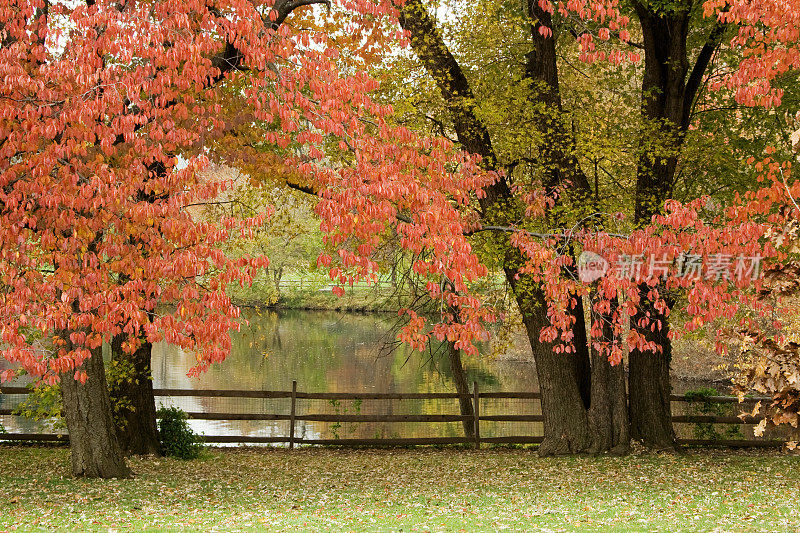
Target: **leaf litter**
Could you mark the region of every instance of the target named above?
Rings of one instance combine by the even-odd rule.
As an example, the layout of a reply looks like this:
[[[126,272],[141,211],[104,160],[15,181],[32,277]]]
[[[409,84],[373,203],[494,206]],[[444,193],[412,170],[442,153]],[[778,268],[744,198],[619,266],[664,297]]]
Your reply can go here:
[[[132,480],[87,480],[70,478],[68,449],[53,447],[0,446],[0,531],[136,531],[140,530],[217,531],[430,531],[797,531],[800,527],[800,510],[796,496],[800,480],[799,457],[772,452],[693,451],[680,455],[653,455],[641,453],[627,457],[584,457],[538,458],[534,450],[495,448],[477,451],[460,449],[330,449],[210,448],[200,460],[188,461],[147,457],[129,460],[135,476]]]

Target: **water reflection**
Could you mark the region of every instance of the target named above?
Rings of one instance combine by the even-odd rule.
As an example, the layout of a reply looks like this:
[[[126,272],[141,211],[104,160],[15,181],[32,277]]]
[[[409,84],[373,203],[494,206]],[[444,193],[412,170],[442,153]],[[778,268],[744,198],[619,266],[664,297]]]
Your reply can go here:
[[[172,346],[161,344],[153,348],[153,375],[156,388],[290,390],[293,379],[298,381],[298,390],[316,392],[454,392],[451,373],[443,353],[438,350],[423,354],[412,352],[403,346],[393,346],[392,316],[308,311],[264,312],[247,314],[247,322],[233,338],[233,354],[224,362],[213,366],[197,378],[186,377],[194,362],[193,357]],[[335,424],[297,421],[296,432],[300,438],[369,438],[385,436],[419,437],[424,436],[459,436],[463,433],[459,423],[355,423]],[[304,400],[298,403],[298,413],[387,414],[458,414],[457,400],[403,401],[368,400],[334,402],[321,400]],[[536,390],[535,373],[532,363],[482,358],[464,358],[468,382],[478,381],[481,390]],[[282,399],[203,398],[159,398],[166,405],[176,405],[187,411],[288,413],[290,401]],[[255,436],[279,436],[287,433],[287,422],[192,421],[194,428],[208,435],[235,432]],[[502,405],[498,402],[485,402],[484,411],[515,409],[521,412],[534,412],[537,408],[532,401],[509,401],[530,405]],[[520,427],[514,429],[528,433],[536,428]],[[497,433],[488,422],[484,432]]]
[[[298,390],[311,392],[454,392],[450,369],[443,352],[416,353],[403,346],[393,346],[392,315],[304,311],[263,311],[246,313],[241,330],[233,334],[233,351],[225,362],[214,365],[199,377],[189,378],[187,373],[195,363],[194,357],[173,346],[158,343],[153,351],[153,377],[156,388],[202,389],[290,390],[292,380],[298,380]],[[331,423],[296,421],[296,436],[306,439],[451,436],[460,436],[464,433],[460,423]],[[299,401],[297,414],[459,414],[457,400],[429,400]],[[534,366],[531,362],[491,357],[485,353],[478,357],[464,357],[464,363],[468,382],[477,381],[482,391],[534,391],[538,389]],[[175,405],[189,412],[289,414],[289,399],[158,397],[157,402],[166,406]],[[242,435],[279,438],[288,434],[288,421],[212,421],[192,420],[194,430],[207,435]],[[482,414],[540,414],[538,400],[482,400]],[[482,422],[481,432],[485,436],[541,434],[541,423]],[[2,416],[0,421],[9,432],[24,433],[42,431],[43,425],[20,417]],[[691,389],[718,384],[702,381],[682,382],[674,379],[673,390],[678,393]],[[0,409],[10,409],[24,398],[18,395],[0,395]],[[678,427],[681,436],[691,437],[691,428],[684,424]],[[684,414],[685,404],[678,402],[672,405],[676,414]],[[748,427],[742,427],[743,436],[748,439],[753,434]]]

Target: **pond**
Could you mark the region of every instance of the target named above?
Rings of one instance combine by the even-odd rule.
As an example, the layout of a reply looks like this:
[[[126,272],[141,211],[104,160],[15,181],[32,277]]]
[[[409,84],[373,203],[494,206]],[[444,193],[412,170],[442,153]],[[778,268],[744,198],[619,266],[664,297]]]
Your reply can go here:
[[[197,378],[186,377],[195,360],[173,346],[161,344],[153,348],[153,375],[156,388],[238,389],[257,390],[291,390],[292,380],[297,380],[299,392],[455,392],[448,361],[440,346],[423,354],[395,344],[393,331],[394,317],[390,314],[367,314],[309,311],[263,311],[245,314],[247,322],[233,337],[233,352],[223,363],[214,365]],[[341,425],[318,422],[298,422],[298,436],[309,438],[370,438],[378,436],[460,436],[462,431],[458,423],[425,424],[421,423],[346,423]],[[457,399],[392,401],[384,400],[345,401],[304,400],[298,403],[299,412],[326,414],[458,414]],[[482,391],[536,391],[535,367],[530,362],[488,357],[486,353],[481,357],[463,357],[468,383],[478,382]],[[177,405],[187,411],[246,412],[288,413],[288,399],[169,398],[169,405]],[[232,431],[255,436],[276,436],[285,434],[287,422],[204,421],[194,420],[191,425],[206,434],[226,434]],[[506,400],[510,402],[532,404],[525,407],[532,413],[538,409],[538,401]],[[502,410],[515,409],[512,404]]]
[[[263,310],[243,313],[244,320],[240,331],[234,333],[232,354],[222,363],[213,365],[197,378],[187,376],[195,361],[193,355],[161,342],[153,347],[153,381],[156,388],[186,389],[290,390],[295,379],[301,392],[455,392],[447,357],[442,349],[422,354],[395,344],[393,328],[395,317],[390,314],[367,314],[295,310],[279,311]],[[297,421],[297,436],[303,438],[349,438],[462,436],[463,430],[459,422],[424,423],[412,422],[390,423],[356,422],[343,424]],[[477,382],[481,391],[536,391],[538,387],[533,362],[494,355],[484,346],[480,357],[463,357],[468,383]],[[308,400],[298,401],[298,414],[460,414],[456,399],[436,400],[354,400],[344,401]],[[157,405],[175,405],[189,412],[245,413],[289,413],[289,399],[157,397]],[[190,420],[196,432],[207,435],[285,436],[288,432],[288,421],[220,421]],[[541,414],[537,400],[486,399],[481,406],[483,414]],[[486,422],[481,424],[483,436],[520,435],[541,435],[541,422]],[[26,432],[35,430],[40,426],[19,417],[3,416],[0,420],[9,432]],[[0,406],[9,409],[21,399],[10,396],[0,397]],[[674,382],[676,392],[698,385]]]

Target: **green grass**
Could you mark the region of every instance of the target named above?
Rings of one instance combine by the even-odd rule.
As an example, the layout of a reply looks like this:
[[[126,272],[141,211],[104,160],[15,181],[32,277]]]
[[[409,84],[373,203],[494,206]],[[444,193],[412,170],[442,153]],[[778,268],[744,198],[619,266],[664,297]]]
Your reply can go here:
[[[67,449],[0,446],[0,530],[134,530],[393,531],[752,531],[797,531],[800,527],[800,505],[796,494],[800,480],[800,459],[771,452],[752,453],[701,451],[679,456],[636,455],[624,458],[571,457],[541,460],[529,449],[455,450],[451,449],[353,450],[319,449],[213,449],[196,461],[144,458],[130,461],[136,476],[133,480],[76,480],[69,477]]]

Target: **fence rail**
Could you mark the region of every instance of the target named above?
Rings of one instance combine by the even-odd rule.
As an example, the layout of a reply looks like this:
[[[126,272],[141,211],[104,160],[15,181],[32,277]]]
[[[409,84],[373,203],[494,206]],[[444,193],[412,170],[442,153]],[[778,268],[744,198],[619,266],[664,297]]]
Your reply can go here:
[[[206,443],[286,444],[291,448],[297,445],[407,446],[413,445],[474,444],[477,449],[484,443],[537,444],[544,438],[536,435],[481,436],[481,422],[544,422],[544,416],[540,414],[482,414],[480,400],[495,399],[533,400],[542,398],[539,392],[480,392],[476,382],[471,394],[421,392],[417,393],[298,392],[296,380],[289,391],[162,389],[154,389],[154,396],[162,397],[290,399],[289,414],[260,412],[242,413],[207,412],[187,412],[188,419],[218,421],[289,421],[288,436],[217,435],[203,436]],[[379,438],[339,438],[331,439],[298,437],[295,433],[296,422],[358,423],[363,422],[390,423],[419,423],[472,422],[473,436],[449,437]],[[473,415],[451,414],[373,414],[317,413],[297,414],[297,403],[302,400],[327,400],[331,401],[352,400],[433,400],[470,398],[473,409]],[[677,424],[724,424],[728,425],[757,424],[763,417],[757,416],[674,415],[671,420]],[[683,445],[710,445],[740,447],[770,447],[782,445],[783,441],[773,440],[715,439],[680,439]],[[0,440],[15,441],[67,442],[69,436],[49,433],[1,433]],[[738,398],[730,396],[712,396],[701,398],[673,394],[670,399],[675,402],[738,403]],[[31,391],[26,387],[0,387],[0,395],[26,395]],[[769,397],[747,397],[746,403],[769,400]],[[0,415],[13,415],[13,409],[0,409]]]

